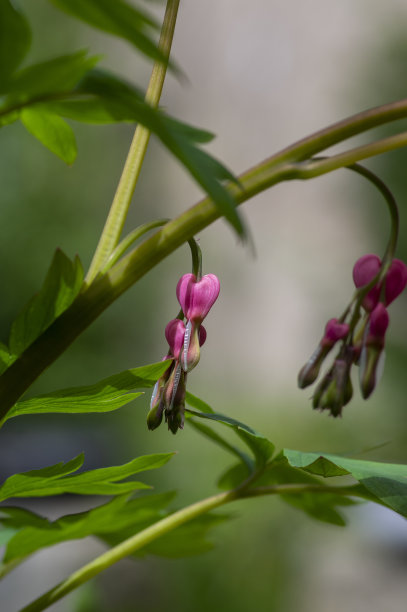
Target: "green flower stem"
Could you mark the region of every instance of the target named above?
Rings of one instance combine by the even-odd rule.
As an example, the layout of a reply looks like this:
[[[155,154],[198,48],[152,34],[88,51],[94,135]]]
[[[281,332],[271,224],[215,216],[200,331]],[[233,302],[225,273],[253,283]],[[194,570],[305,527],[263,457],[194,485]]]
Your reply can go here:
[[[105,265],[109,257],[118,244],[139,176],[146,152],[150,136],[150,130],[138,123],[128,154],[118,186],[103,230],[88,272],[85,280],[89,285]],[[174,32],[179,4],[179,0],[167,0],[167,4],[159,42],[159,48],[165,58],[169,58]],[[156,61],[154,65],[145,97],[145,101],[154,108],[158,107],[168,64]]]
[[[236,500],[267,495],[286,494],[302,494],[308,492],[315,492],[331,494],[340,494],[364,497],[356,487],[336,487],[296,484],[284,484],[254,489],[233,490],[210,497],[186,507],[159,521],[107,551],[72,574],[66,579],[24,608],[19,612],[39,612],[45,609],[78,587],[124,558],[132,554],[164,535],[172,531],[178,527],[214,509]]]
[[[210,198],[206,197],[144,241],[115,264],[105,275],[101,275],[81,293],[71,306],[0,376],[0,419],[4,419],[10,409],[36,379],[106,308],[150,270],[175,250],[221,216],[219,210]],[[306,153],[312,155],[341,140],[375,126],[407,115],[407,100],[361,113],[314,134],[267,159],[238,177],[242,188],[228,182],[227,188],[238,205],[277,183],[296,178],[298,170],[292,162],[303,158]],[[318,170],[324,175],[328,170],[324,166]],[[369,157],[369,145],[364,152]],[[318,175],[316,170],[313,177]]]
[[[150,231],[166,224],[171,219],[165,218],[167,219],[161,219],[141,225],[136,228],[125,237],[117,246],[111,254],[101,272],[103,274],[107,272],[124,254],[135,242],[145,234]]]

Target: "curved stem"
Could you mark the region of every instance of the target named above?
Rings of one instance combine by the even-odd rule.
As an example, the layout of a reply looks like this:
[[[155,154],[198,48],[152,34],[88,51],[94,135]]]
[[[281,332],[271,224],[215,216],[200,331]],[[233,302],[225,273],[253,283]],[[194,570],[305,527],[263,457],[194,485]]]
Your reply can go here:
[[[171,253],[221,216],[219,209],[208,196],[199,202],[144,241],[119,261],[104,275],[100,276],[78,296],[74,302],[0,377],[0,419],[4,418],[13,405],[36,379],[106,308],[150,270]],[[330,145],[375,126],[407,115],[407,100],[377,108],[354,116],[314,134],[267,159],[238,177],[240,186],[228,182],[226,187],[235,200],[237,205],[246,201],[268,188],[282,181],[299,178],[298,169],[292,162],[297,156],[297,162],[307,153],[317,153]],[[332,170],[324,166],[314,171],[314,177]],[[370,153],[367,147],[364,154]]]
[[[101,270],[119,241],[131,201],[139,176],[146,152],[150,136],[150,130],[138,123],[122,173],[106,222],[85,280],[89,285]],[[169,58],[180,0],[167,0],[167,4],[159,42],[159,48],[165,58]],[[145,101],[155,108],[158,106],[162,91],[167,68],[167,64],[157,61],[154,65],[145,97]]]
[[[103,274],[107,272],[124,254],[129,248],[132,245],[145,234],[153,229],[165,225],[171,219],[165,218],[167,219],[161,219],[141,225],[136,228],[125,237],[117,246],[111,254],[106,263],[100,271]]]
[[[323,485],[283,484],[242,490],[236,489],[210,497],[186,507],[168,516],[107,551],[72,574],[66,579],[24,608],[19,612],[40,612],[95,576],[119,561],[144,547],[153,541],[197,517],[223,505],[237,500],[267,495],[286,494],[302,494],[308,492],[349,495],[363,497],[358,489],[353,490],[352,486],[344,487],[332,487]]]

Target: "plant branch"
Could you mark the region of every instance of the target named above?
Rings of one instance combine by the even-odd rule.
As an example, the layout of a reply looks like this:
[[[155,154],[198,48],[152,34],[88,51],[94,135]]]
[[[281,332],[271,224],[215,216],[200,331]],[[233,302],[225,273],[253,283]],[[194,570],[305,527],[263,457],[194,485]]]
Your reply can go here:
[[[104,310],[143,276],[171,253],[221,216],[218,208],[208,196],[199,202],[151,236],[147,238],[110,268],[106,274],[98,276],[90,286],[85,288],[74,302],[0,377],[0,419],[4,419],[10,409],[36,379]],[[314,154],[320,152],[323,148],[380,124],[407,116],[407,100],[387,105],[358,114],[312,135],[292,145],[238,176],[240,187],[230,182],[226,186],[238,205],[261,192],[282,181],[298,178],[298,163],[307,153]],[[314,169],[313,177],[333,170],[322,165],[318,171]],[[375,147],[373,143],[365,148],[365,153],[369,157],[369,147]]]
[[[118,244],[144,160],[150,136],[150,130],[138,123],[134,135],[118,186],[103,230],[88,272],[85,280],[89,285],[105,265],[109,257]],[[167,0],[167,4],[158,47],[164,57],[168,60],[172,43],[179,5],[179,0]],[[157,60],[154,65],[145,97],[145,101],[154,108],[158,108],[168,64]]]
[[[210,497],[186,507],[166,517],[107,551],[72,574],[66,579],[24,608],[19,612],[40,612],[62,598],[70,592],[111,566],[180,526],[214,509],[236,500],[267,495],[286,494],[302,494],[308,492],[349,495],[363,497],[359,491],[353,490],[352,486],[346,487],[335,487],[301,484],[285,484],[266,487],[260,487],[253,489],[236,489]]]

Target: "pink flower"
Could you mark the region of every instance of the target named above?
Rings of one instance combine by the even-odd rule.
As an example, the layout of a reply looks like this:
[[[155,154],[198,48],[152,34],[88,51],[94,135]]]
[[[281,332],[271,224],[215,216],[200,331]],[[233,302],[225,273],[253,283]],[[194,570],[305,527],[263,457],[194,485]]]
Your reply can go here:
[[[177,285],[176,292],[179,303],[187,320],[196,323],[201,323],[207,315],[209,311],[219,295],[220,285],[218,278],[213,274],[208,274],[204,276],[198,282],[194,274],[190,273],[182,276]]]
[[[182,350],[184,346],[185,326],[184,322],[179,319],[172,319],[167,325],[165,329],[165,336],[169,345],[171,354],[174,356],[175,360],[178,360]]]
[[[360,288],[365,286],[370,283],[379,272],[381,265],[381,260],[377,255],[371,254],[367,254],[358,259],[355,264],[353,270],[353,278],[356,288]],[[381,287],[379,285],[375,285],[364,298],[362,304],[367,311],[371,311],[375,307],[379,300]]]
[[[393,259],[384,280],[385,289],[384,290],[384,302],[386,306],[396,299],[402,292],[407,284],[407,267],[404,262],[398,259]],[[367,254],[356,261],[353,270],[353,279],[356,287],[361,288],[370,283],[379,272],[382,263],[379,257],[373,254]],[[372,311],[379,301],[382,288],[382,284],[376,284],[368,293],[363,300],[362,304],[367,311]]]
[[[325,334],[321,341],[321,345],[332,347],[339,340],[345,338],[349,331],[349,325],[346,323],[341,323],[335,318],[331,318],[327,323],[325,329]]]

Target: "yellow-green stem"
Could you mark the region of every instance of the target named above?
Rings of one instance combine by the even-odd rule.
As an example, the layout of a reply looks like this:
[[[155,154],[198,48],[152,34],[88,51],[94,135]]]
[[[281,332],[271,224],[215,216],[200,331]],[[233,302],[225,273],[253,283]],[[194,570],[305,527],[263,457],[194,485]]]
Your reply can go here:
[[[150,130],[138,123],[134,135],[122,173],[106,222],[88,272],[85,281],[89,285],[105,265],[112,252],[116,247],[119,241],[139,176],[146,152],[150,136]],[[167,4],[160,37],[159,48],[165,58],[169,58],[180,0],[167,0]],[[166,74],[167,65],[157,61],[154,65],[148,87],[146,92],[145,101],[155,108],[158,107]]]

